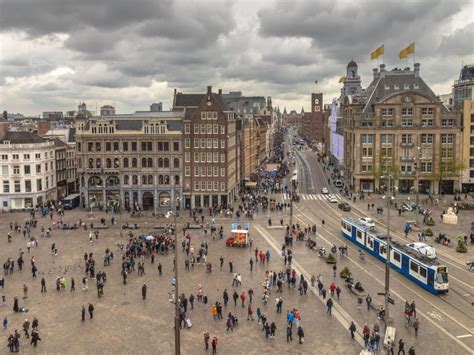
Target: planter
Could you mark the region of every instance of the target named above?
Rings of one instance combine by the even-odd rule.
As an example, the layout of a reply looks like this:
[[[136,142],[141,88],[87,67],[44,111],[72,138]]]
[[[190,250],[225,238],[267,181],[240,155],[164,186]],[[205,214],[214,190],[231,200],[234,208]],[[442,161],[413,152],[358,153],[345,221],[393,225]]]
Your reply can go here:
[[[435,224],[435,222],[433,218],[431,217],[429,217],[426,223],[426,225],[430,226],[434,226]]]
[[[347,266],[343,268],[340,273],[340,277],[344,279],[345,279],[351,276],[351,272]]]
[[[431,228],[427,228],[424,232],[426,236],[428,236],[432,237],[434,234],[433,230]]]
[[[329,264],[335,264],[337,261],[335,257],[331,254],[329,254],[326,258],[326,262]]]

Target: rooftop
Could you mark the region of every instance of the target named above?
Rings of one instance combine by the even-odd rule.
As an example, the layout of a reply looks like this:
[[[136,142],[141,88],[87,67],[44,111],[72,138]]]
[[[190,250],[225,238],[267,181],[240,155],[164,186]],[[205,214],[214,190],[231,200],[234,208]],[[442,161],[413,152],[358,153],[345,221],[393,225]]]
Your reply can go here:
[[[0,144],[5,144],[5,142],[9,142],[11,144],[25,144],[40,143],[49,142],[46,139],[39,136],[35,133],[19,131],[7,131],[4,136],[2,140],[0,140]]]

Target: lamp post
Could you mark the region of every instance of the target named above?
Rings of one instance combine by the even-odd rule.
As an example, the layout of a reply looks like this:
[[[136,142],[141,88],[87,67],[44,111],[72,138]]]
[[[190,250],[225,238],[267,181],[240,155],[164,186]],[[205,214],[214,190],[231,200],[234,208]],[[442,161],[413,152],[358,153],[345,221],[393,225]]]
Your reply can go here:
[[[389,322],[389,309],[390,287],[390,259],[391,254],[390,225],[390,207],[393,196],[392,187],[392,175],[387,169],[388,184],[387,195],[382,198],[387,198],[387,248],[386,253],[385,276],[385,327],[387,327]]]
[[[416,206],[415,211],[416,225],[418,229],[419,223],[419,176],[420,162],[419,164],[420,153],[421,147],[417,146],[417,153],[415,166],[415,170],[416,190]]]
[[[172,213],[173,217],[173,221],[174,225],[173,232],[175,246],[174,250],[175,266],[175,286],[174,284],[175,290],[175,355],[180,355],[180,331],[179,324],[180,326],[179,311],[179,302],[178,279],[178,252],[177,229],[177,222],[176,213],[177,207],[175,203],[179,201],[179,197],[173,202],[174,210],[169,211],[166,215],[166,218],[169,218]]]

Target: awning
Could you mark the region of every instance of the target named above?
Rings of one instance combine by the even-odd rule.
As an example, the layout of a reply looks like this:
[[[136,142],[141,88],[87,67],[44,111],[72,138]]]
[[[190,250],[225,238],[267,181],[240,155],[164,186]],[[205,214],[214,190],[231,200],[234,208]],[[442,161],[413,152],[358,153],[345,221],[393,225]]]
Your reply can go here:
[[[247,181],[246,183],[245,181],[245,186],[248,187],[255,187],[257,186],[257,182],[255,182]]]

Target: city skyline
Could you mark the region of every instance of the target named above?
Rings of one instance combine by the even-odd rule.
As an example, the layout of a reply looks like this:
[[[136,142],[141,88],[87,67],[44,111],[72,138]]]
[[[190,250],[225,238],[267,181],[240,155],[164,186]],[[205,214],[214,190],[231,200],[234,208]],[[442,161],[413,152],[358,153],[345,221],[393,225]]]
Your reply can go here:
[[[323,91],[326,104],[340,93],[339,78],[344,75],[347,63],[352,59],[358,62],[363,88],[370,83],[372,70],[378,63],[370,60],[370,53],[384,42],[385,46],[384,62],[388,69],[405,66],[405,61],[398,58],[398,53],[410,43],[416,41],[416,61],[421,63],[422,76],[437,95],[450,92],[453,81],[457,79],[461,65],[474,62],[474,23],[472,19],[474,4],[467,1],[429,1],[407,2],[405,6],[399,2],[360,2],[353,4],[342,2],[304,2],[265,1],[253,4],[242,1],[232,2],[199,1],[190,4],[183,1],[156,2],[144,0],[131,4],[124,1],[67,3],[60,5],[54,0],[37,3],[4,0],[0,5],[1,17],[0,102],[3,110],[33,115],[50,110],[73,110],[82,99],[91,107],[112,104],[122,113],[146,109],[151,102],[162,101],[165,109],[171,108],[174,88],[188,92],[201,92],[206,85],[222,88],[224,92],[240,90],[246,95],[272,96],[274,105],[282,108],[310,111],[310,92]],[[413,68],[413,58],[409,57],[408,65]]]

